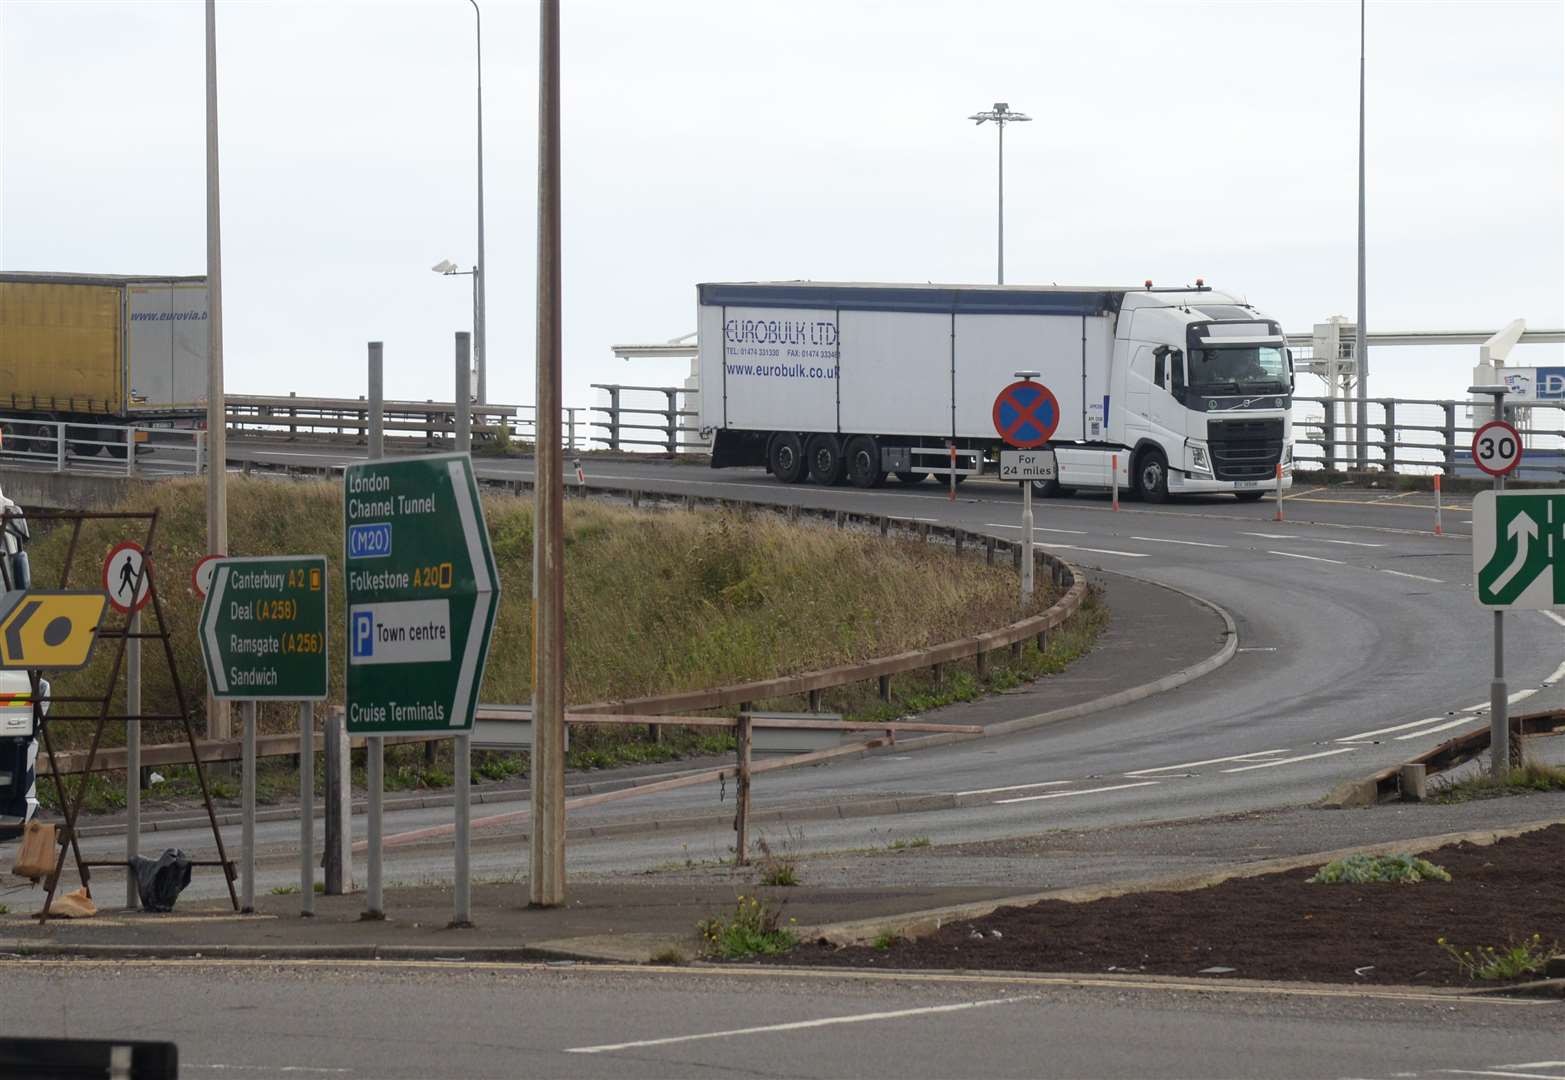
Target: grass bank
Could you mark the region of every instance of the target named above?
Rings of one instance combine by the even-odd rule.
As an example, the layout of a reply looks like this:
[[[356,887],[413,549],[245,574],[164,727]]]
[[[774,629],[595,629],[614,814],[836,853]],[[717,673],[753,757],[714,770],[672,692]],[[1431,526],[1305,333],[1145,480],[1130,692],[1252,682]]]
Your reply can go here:
[[[1015,595],[1013,572],[941,548],[743,513],[637,511],[586,501],[567,506],[567,697],[574,703],[609,700],[781,675],[896,652],[987,630],[1047,606],[1055,597],[1045,590],[1025,609]],[[332,700],[341,702],[343,685],[342,520],[339,485],[234,479],[229,486],[230,554],[322,553],[330,564]],[[204,553],[204,491],[197,482],[175,482],[138,492],[121,509],[159,511],[155,569],[181,680],[200,723],[206,683],[195,635],[200,600],[190,585],[190,570]],[[522,702],[531,697],[531,501],[490,494],[484,508],[504,590],[481,697],[486,702]],[[136,538],[139,529],[101,521],[82,531],[72,585],[96,584],[103,556],[119,539]],[[57,583],[70,536],[58,528],[33,544],[34,577],[42,588]],[[172,712],[175,700],[167,668],[150,642],[144,660],[144,707]],[[90,693],[106,679],[112,649],[100,648],[89,668],[56,679],[58,694]],[[585,765],[617,740],[602,731],[573,732],[574,752]],[[928,699],[981,692],[976,679],[954,666]],[[851,712],[881,707],[870,688],[847,688],[827,706]],[[92,725],[60,722],[51,725],[58,746],[85,746]],[[287,730],[294,724],[294,706],[262,706],[262,730]],[[144,742],[170,741],[178,730],[170,724],[148,723]],[[921,679],[899,679],[904,694],[920,694]],[[109,744],[122,742],[123,729],[110,725]]]

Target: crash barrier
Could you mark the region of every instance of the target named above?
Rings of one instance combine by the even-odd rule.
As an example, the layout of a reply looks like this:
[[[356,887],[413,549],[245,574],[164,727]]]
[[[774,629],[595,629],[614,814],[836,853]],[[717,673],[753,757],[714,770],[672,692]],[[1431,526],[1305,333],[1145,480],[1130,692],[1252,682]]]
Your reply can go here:
[[[583,715],[567,713],[566,724],[645,724],[651,719],[686,726],[735,730],[736,736],[736,765],[711,768],[565,800],[565,813],[594,806],[732,778],[736,780],[735,847],[737,863],[747,864],[751,783],[756,774],[820,762],[895,744],[898,732],[975,736],[984,734],[982,726],[904,721],[844,721],[839,714],[816,714],[741,712],[738,717],[688,716]],[[454,823],[407,831],[384,839],[383,847],[397,847],[452,835]],[[753,765],[757,732],[773,732],[787,757]],[[474,828],[496,827],[529,819],[530,808],[485,817],[471,822]],[[824,749],[797,751],[801,742],[829,744]],[[879,732],[872,738],[854,741],[851,734],[866,731]],[[354,852],[368,850],[368,840],[353,844]]]
[[[43,471],[88,473],[105,476],[160,476],[197,474],[204,468],[205,432],[197,429],[160,426],[64,422],[0,414],[0,461],[9,466],[26,466]]]
[[[1389,475],[1438,473],[1448,478],[1484,478],[1470,458],[1472,436],[1488,414],[1470,416],[1475,404],[1469,400],[1373,398],[1366,401],[1365,417],[1368,434],[1364,462],[1358,458],[1356,403],[1332,398],[1295,396],[1294,401],[1294,463],[1296,470],[1337,472],[1375,470]],[[1518,480],[1558,481],[1565,477],[1565,403],[1539,403],[1510,410],[1522,429],[1524,449],[1522,462],[1513,476]]]
[[[1327,798],[1327,804],[1344,806],[1365,805],[1415,796],[1412,786],[1475,759],[1490,748],[1491,732],[1488,721],[1476,716],[1473,721],[1484,726],[1456,736],[1401,764],[1389,766],[1361,779],[1347,781]],[[1526,714],[1514,715],[1509,718],[1511,758],[1518,763],[1523,754],[1524,737],[1554,735],[1565,732],[1565,708]]]

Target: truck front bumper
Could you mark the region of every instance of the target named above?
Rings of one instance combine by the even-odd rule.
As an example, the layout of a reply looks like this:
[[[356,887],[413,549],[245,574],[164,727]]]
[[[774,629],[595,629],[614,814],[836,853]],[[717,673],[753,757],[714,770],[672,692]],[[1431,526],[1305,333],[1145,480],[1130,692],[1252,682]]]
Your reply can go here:
[[[1232,493],[1258,490],[1273,493],[1277,486],[1273,479],[1244,481],[1220,481],[1207,476],[1197,476],[1170,470],[1168,485],[1169,493],[1190,494]],[[1282,486],[1284,491],[1291,489],[1293,482],[1293,472],[1291,464],[1284,464],[1282,471]]]

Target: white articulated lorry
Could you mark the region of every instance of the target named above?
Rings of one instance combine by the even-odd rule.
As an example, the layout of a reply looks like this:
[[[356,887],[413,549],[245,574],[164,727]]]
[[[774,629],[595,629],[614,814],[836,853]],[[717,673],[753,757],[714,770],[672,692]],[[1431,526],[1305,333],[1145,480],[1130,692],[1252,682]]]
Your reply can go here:
[[[1173,493],[1230,493],[1249,500],[1275,489],[1279,464],[1284,487],[1291,485],[1291,361],[1279,323],[1241,300],[1198,283],[1194,286],[1123,288],[903,285],[795,282],[699,285],[700,427],[713,440],[712,466],[765,465],[779,480],[878,486],[889,475],[914,484],[933,474],[965,476],[985,471],[1003,446],[993,423],[995,397],[1021,371],[1035,371],[1058,401],[1059,423],[1049,444],[1057,459],[1058,479],[1035,485],[1046,496],[1112,486],[1114,465],[1125,488],[1155,502]]]

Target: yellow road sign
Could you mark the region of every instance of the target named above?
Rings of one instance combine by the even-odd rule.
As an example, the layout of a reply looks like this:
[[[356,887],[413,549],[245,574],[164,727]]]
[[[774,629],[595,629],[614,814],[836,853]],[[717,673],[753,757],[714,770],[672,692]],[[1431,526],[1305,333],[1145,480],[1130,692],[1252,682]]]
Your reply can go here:
[[[104,593],[27,591],[6,593],[0,603],[0,669],[74,669],[86,666],[96,640],[96,632],[108,603]]]

